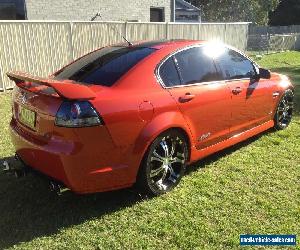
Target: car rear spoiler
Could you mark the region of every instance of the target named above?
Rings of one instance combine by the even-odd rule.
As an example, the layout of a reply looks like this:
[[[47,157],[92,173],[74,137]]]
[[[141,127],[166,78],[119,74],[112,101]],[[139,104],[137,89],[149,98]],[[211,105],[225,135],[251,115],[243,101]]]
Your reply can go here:
[[[18,87],[28,90],[28,86],[32,83],[47,86],[53,88],[60,97],[71,100],[90,100],[95,98],[96,94],[87,86],[74,81],[68,80],[54,80],[56,79],[38,77],[22,72],[15,71],[13,72],[8,72],[7,75],[11,80],[15,82]]]

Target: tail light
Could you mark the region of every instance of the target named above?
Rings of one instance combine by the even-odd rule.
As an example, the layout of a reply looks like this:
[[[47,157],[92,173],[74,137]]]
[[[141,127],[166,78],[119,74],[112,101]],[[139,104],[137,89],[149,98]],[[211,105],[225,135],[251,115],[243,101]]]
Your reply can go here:
[[[79,101],[73,102],[65,101],[67,102],[63,102],[58,111],[56,115],[55,125],[65,127],[69,127],[73,128],[78,127],[87,127],[92,126],[103,125],[103,122],[101,118],[93,106],[87,101]]]

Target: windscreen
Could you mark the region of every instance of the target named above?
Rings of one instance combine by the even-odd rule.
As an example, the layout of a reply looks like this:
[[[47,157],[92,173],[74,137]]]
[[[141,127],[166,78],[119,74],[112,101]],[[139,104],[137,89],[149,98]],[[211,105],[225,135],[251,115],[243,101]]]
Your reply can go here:
[[[60,80],[64,80],[68,79],[89,84],[94,84],[107,86],[111,86],[135,65],[146,57],[153,53],[156,49],[151,48],[135,47],[107,47],[102,49],[95,51],[83,57],[71,64],[64,68],[60,71],[56,73],[54,79]]]

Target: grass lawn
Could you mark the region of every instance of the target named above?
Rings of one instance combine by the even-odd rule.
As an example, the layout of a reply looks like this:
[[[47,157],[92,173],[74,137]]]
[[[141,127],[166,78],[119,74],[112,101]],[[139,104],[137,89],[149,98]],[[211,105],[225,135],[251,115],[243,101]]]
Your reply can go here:
[[[108,193],[83,196],[77,196],[71,193],[58,197],[48,192],[46,183],[38,178],[30,176],[22,179],[16,179],[0,174],[0,248],[33,249],[229,249],[239,249],[239,234],[298,234],[298,244],[296,249],[300,249],[299,241],[300,233],[300,119],[297,115],[288,130],[278,132],[270,131],[203,160],[192,166],[177,188],[172,192],[161,197],[144,200],[132,189]],[[300,84],[300,52],[289,52],[265,56],[258,62],[263,67],[276,68],[281,72],[287,73],[296,83]],[[7,128],[10,117],[10,94],[0,94],[0,160],[13,155],[14,151],[10,142]],[[298,107],[300,102],[299,88],[297,91]]]

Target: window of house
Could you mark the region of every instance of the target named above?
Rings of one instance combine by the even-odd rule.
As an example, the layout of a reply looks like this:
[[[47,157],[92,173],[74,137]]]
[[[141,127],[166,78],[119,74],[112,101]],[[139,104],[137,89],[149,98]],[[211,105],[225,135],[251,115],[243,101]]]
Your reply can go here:
[[[165,17],[164,8],[157,8],[151,7],[150,10],[150,22],[163,22],[165,21]]]
[[[0,20],[15,20],[17,15],[16,5],[13,3],[0,3]]]
[[[25,0],[6,0],[2,1],[0,0],[0,20],[24,20],[26,19],[25,8]]]

